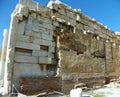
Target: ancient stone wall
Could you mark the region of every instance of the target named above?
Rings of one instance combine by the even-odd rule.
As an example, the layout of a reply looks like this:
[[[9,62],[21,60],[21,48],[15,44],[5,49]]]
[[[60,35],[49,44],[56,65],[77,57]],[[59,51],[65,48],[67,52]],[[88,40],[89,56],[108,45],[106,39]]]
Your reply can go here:
[[[7,79],[5,79],[5,84],[7,83],[10,85],[3,85],[6,86],[10,86],[5,88],[8,89],[12,87],[11,86],[10,84],[14,84],[19,90],[20,86],[19,81],[20,77],[36,77],[51,76],[55,76],[56,74],[57,66],[56,47],[56,39],[53,35],[53,30],[52,21],[50,18],[50,9],[46,7],[33,2],[29,0],[24,1],[21,0],[20,4],[17,5],[12,15],[12,18],[10,28],[9,44],[8,48],[9,50],[7,58],[6,65],[7,70],[5,71],[6,73]],[[7,92],[9,90],[6,90],[6,91]],[[37,12],[36,10],[37,7]]]
[[[108,78],[111,76],[119,76],[119,65],[120,67],[119,60],[120,56],[119,55],[119,49],[120,51],[119,44],[119,36],[115,35],[115,33],[108,28],[97,22],[97,21],[86,16],[77,10],[72,10],[69,6],[60,3],[58,4],[53,3],[51,7],[52,11],[53,26],[55,26],[55,32],[58,38],[57,39],[57,45],[59,53],[59,63],[60,69],[59,73],[62,77],[65,82],[68,81],[68,83],[71,82],[71,83],[70,86],[72,87],[74,86],[71,86],[72,83],[76,83],[83,82],[87,84],[87,86],[102,85],[106,82],[106,78]],[[71,88],[67,86],[63,88]]]
[[[90,18],[77,11],[75,11],[67,6],[62,4],[53,4],[52,7],[53,18],[55,18],[55,20],[53,20],[53,24],[56,28],[55,32],[58,36],[58,45],[60,62],[61,68],[61,72],[67,74],[67,73],[71,75],[71,73],[81,73],[80,75],[82,78],[82,74],[86,73],[98,74],[96,75],[97,77],[99,73],[101,77],[102,75],[103,77],[106,73],[112,74],[113,71],[115,74],[116,69],[112,67],[116,67],[115,65],[120,63],[117,61],[119,58],[119,56],[116,58],[115,56],[119,55],[119,48],[118,36],[112,31],[109,28],[105,27],[104,26],[93,19]],[[110,65],[111,63],[111,66],[107,66]]]
[[[63,92],[73,87],[75,83],[83,82],[83,78],[88,84],[91,79],[91,85],[97,85],[97,82],[101,84],[105,84],[105,78],[112,76],[119,76],[120,66],[119,62],[120,54],[120,42],[119,35],[117,35],[107,27],[105,27],[101,24],[95,20],[82,14],[79,10],[74,10],[65,4],[61,3],[61,2],[56,0],[55,2],[51,1],[49,2],[48,7],[46,7],[35,2],[28,0],[20,0],[20,3],[16,7],[12,15],[11,23],[10,27],[9,36],[8,46],[8,50],[5,67],[5,84],[4,84],[6,94],[11,88],[12,84],[15,84],[16,87],[19,88],[19,77],[33,77],[54,76],[58,76],[62,77],[63,83]]]

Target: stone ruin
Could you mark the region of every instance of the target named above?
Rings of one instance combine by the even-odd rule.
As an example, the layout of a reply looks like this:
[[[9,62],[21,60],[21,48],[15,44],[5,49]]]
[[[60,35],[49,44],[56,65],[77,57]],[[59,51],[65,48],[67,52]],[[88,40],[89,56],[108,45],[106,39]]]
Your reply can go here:
[[[120,73],[120,39],[119,35],[112,31],[107,27],[102,25],[102,24],[97,22],[96,20],[89,17],[80,12],[80,10],[74,10],[67,5],[63,3],[58,0],[49,2],[47,7],[37,3],[30,0],[20,0],[16,7],[11,16],[11,22],[9,31],[7,30],[4,31],[4,38],[2,48],[0,71],[1,71],[0,76],[0,81],[4,88],[4,94],[9,94],[14,91],[13,85],[18,90],[26,94],[31,95],[35,93],[41,92],[42,90],[46,91],[52,89],[56,91],[60,91],[64,93],[69,93],[69,90],[73,88],[77,84],[81,83],[85,83],[89,87],[100,86],[110,82],[110,80],[118,78]]]

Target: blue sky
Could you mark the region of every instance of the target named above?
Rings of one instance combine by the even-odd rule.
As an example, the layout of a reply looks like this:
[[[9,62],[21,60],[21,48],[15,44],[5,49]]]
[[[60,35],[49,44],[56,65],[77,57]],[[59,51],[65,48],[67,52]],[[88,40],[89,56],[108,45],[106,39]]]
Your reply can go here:
[[[80,9],[83,11],[81,12],[91,17],[96,19],[98,21],[106,26],[107,26],[114,31],[120,32],[120,0],[60,0],[63,2],[75,9],[81,8]],[[3,32],[4,28],[5,28],[9,29],[10,21],[11,17],[10,17],[12,12],[14,9],[16,5],[19,1],[20,0],[0,0],[0,13],[1,11],[0,18],[0,48],[2,43]],[[51,0],[33,0],[40,3],[44,5],[48,5],[46,4]]]

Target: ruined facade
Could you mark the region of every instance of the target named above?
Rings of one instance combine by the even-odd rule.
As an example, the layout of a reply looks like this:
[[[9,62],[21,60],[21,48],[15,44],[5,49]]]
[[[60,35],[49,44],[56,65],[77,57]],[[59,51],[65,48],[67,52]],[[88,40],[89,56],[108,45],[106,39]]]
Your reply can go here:
[[[120,42],[119,35],[117,35],[107,27],[105,27],[92,18],[88,17],[83,14],[78,10],[74,10],[65,4],[61,3],[62,2],[56,0],[55,2],[51,1],[49,2],[48,7],[42,5],[32,1],[28,0],[20,0],[19,4],[16,7],[14,11],[11,16],[11,25],[10,25],[8,41],[6,58],[4,66],[5,67],[4,72],[4,81],[5,93],[9,93],[12,88],[13,83],[19,90],[20,86],[19,81],[21,77],[46,77],[58,76],[62,78],[63,84],[62,91],[67,93],[68,89],[73,88],[74,84],[84,82],[89,86],[98,85],[103,85],[107,78],[118,77],[120,73],[120,64],[119,60],[120,56]]]

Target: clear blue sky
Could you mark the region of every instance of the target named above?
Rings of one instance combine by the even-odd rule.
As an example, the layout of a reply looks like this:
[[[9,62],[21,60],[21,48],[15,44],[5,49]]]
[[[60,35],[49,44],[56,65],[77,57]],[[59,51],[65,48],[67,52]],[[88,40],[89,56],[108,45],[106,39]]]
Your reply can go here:
[[[95,18],[95,19],[103,24],[108,26],[108,27],[114,31],[119,31],[120,33],[120,0],[60,0],[63,2],[75,9],[78,9],[79,8],[83,11],[81,12],[93,18]],[[5,28],[9,29],[10,21],[10,16],[16,5],[19,1],[20,0],[0,0],[0,13],[1,11],[0,18],[0,46],[1,48],[3,33],[3,29]],[[40,3],[44,5],[48,5],[46,4],[50,1],[48,0],[33,0]]]

